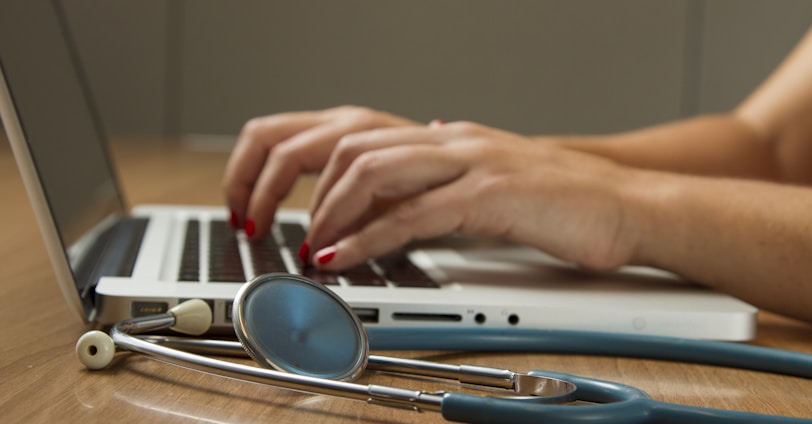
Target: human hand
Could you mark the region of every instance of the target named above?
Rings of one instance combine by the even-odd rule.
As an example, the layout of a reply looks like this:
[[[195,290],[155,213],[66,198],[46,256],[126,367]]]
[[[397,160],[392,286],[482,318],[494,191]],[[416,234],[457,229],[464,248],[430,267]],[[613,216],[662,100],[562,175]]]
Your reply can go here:
[[[301,173],[318,171],[323,168],[335,145],[344,136],[355,132],[377,128],[418,124],[403,118],[361,107],[344,106],[320,111],[284,113],[251,119],[243,128],[226,167],[223,184],[227,204],[231,211],[231,225],[235,228],[244,228],[247,236],[259,239],[268,232],[278,205],[287,195]]]
[[[633,253],[636,233],[626,209],[627,183],[634,172],[608,160],[474,124],[461,122],[444,125],[374,130],[344,137],[334,150],[319,180],[311,209],[312,220],[307,242],[315,265],[324,269],[339,270],[388,252],[416,239],[424,239],[454,232],[473,235],[497,236],[537,247],[560,258],[591,268],[612,268],[627,262]]]

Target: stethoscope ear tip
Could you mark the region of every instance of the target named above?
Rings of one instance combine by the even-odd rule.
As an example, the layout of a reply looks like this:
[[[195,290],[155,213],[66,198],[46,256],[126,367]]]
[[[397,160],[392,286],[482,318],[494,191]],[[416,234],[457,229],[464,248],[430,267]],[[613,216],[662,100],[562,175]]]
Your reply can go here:
[[[167,312],[175,317],[175,322],[171,329],[184,334],[195,335],[201,335],[205,333],[209,330],[212,320],[212,312],[210,306],[204,301],[200,299],[191,299],[177,305]]]
[[[103,369],[111,363],[115,354],[116,349],[113,339],[107,334],[101,331],[96,330],[87,332],[79,338],[75,347],[75,351],[78,358],[86,368],[93,370]]]

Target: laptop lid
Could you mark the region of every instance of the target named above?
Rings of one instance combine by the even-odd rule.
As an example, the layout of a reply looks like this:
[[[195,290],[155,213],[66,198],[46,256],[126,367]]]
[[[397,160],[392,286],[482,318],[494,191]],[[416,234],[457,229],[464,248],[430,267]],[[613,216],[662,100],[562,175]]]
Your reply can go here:
[[[0,18],[0,114],[28,193],[62,292],[72,310],[85,319],[90,319],[94,309],[93,281],[79,278],[78,267],[84,257],[91,238],[124,214],[126,210],[111,163],[108,159],[102,130],[95,113],[87,113],[94,108],[87,84],[80,69],[65,16],[59,2],[14,0],[5,3]]]

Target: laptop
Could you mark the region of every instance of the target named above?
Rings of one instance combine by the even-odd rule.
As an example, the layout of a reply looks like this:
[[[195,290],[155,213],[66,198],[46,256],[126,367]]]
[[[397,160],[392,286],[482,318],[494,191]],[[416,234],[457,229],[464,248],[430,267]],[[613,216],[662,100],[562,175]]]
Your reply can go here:
[[[189,207],[174,205],[144,205],[128,208],[121,191],[64,13],[58,1],[26,0],[3,3],[0,18],[0,112],[63,295],[78,318],[108,326],[122,319],[162,312],[188,298],[202,298],[213,310],[212,332],[232,333],[231,305],[242,283],[267,272],[303,273],[324,284],[348,302],[368,328],[417,330],[430,328],[489,329],[566,329],[740,341],[753,339],[757,309],[735,298],[691,284],[661,270],[630,266],[611,273],[588,273],[534,249],[494,239],[455,236],[416,243],[388,256],[339,274],[320,273],[300,266],[295,255],[309,225],[305,210],[279,210],[272,233],[256,244],[227,226],[227,211],[223,206]]]

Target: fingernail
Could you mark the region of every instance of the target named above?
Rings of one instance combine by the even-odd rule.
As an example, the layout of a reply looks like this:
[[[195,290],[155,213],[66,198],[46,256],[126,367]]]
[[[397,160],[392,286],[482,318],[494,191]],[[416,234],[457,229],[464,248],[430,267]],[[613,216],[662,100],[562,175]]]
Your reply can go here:
[[[335,246],[329,246],[318,251],[315,256],[318,263],[322,265],[326,264],[332,260],[335,256],[337,250]]]
[[[239,224],[239,220],[237,215],[232,209],[230,213],[229,224],[231,228],[236,230],[238,228]]]
[[[244,230],[247,236],[252,238],[255,232],[255,223],[253,219],[247,219],[245,223]]]
[[[445,124],[445,121],[444,121],[440,119],[434,119],[429,123],[429,127],[437,127],[441,126]]]
[[[300,247],[298,254],[299,259],[304,263],[308,263],[309,261],[310,247],[308,243],[304,242]]]

